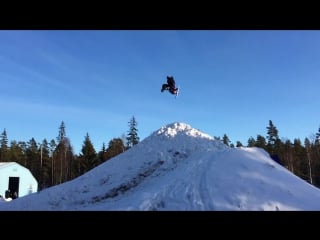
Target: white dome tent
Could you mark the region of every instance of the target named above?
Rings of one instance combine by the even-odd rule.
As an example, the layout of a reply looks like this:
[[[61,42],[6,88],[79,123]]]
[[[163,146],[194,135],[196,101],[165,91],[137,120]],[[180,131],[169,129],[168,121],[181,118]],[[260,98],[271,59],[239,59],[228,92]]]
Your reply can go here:
[[[0,162],[0,195],[5,199],[13,199],[18,197],[22,197],[31,193],[37,192],[38,188],[38,183],[37,181],[29,170],[21,165],[15,162]]]

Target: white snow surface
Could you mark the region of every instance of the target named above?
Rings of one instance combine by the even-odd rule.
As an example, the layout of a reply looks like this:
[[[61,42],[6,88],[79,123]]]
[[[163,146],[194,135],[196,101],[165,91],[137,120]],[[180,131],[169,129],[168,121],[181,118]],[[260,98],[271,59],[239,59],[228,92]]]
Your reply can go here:
[[[260,148],[230,148],[218,140],[184,123],[176,122],[162,127],[130,149],[98,166],[85,174],[73,180],[9,202],[0,201],[0,211],[16,211],[20,210],[29,211],[47,210],[72,211],[127,211],[134,210],[149,211],[153,210],[194,211],[243,211],[251,210],[255,211],[298,210],[320,210],[320,193],[319,189],[296,176],[270,158],[269,154]]]

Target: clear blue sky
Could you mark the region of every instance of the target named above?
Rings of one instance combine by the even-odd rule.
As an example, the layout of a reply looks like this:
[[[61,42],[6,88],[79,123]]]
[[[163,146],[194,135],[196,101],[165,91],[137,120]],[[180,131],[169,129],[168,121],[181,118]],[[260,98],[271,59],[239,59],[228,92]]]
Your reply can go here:
[[[163,125],[175,122],[184,122],[212,136],[222,136],[226,133],[232,142],[241,141],[245,146],[249,137],[256,138],[257,134],[266,135],[268,121],[272,120],[282,138],[303,140],[316,132],[320,125],[319,97],[320,81],[320,31],[290,31],[286,30],[266,31],[245,31],[187,30],[171,31],[149,30],[61,31],[0,31],[0,107],[1,111],[0,126],[1,133],[6,128],[8,140],[28,141],[33,137],[39,143],[45,138],[49,141],[57,138],[60,124],[64,121],[67,134],[77,155],[80,151],[87,132],[97,152],[101,150],[103,141],[106,145],[111,139],[126,134],[129,129],[128,122],[134,115],[138,123],[138,133],[141,141]],[[160,93],[161,85],[166,82],[166,75],[174,76],[177,86],[182,87],[178,99],[167,92]]]

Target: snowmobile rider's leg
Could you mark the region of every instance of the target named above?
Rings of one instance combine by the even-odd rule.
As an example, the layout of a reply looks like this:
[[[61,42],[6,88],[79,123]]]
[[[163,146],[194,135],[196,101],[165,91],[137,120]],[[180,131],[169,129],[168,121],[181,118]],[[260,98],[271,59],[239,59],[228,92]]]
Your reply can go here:
[[[178,88],[170,88],[169,91],[171,94],[177,94],[178,90]]]
[[[165,91],[163,90],[168,90],[169,89],[169,85],[167,84],[163,84],[162,87],[161,92]]]

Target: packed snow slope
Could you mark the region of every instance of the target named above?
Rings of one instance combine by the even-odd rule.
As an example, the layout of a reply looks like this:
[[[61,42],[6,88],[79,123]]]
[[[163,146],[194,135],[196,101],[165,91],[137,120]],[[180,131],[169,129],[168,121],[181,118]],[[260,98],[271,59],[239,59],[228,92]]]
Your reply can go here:
[[[258,148],[231,148],[210,136],[184,123],[172,123],[161,128],[130,149],[95,168],[83,175],[73,180],[9,202],[0,202],[0,210],[79,210],[95,210],[99,211],[114,210],[221,210],[227,211],[250,210],[320,210],[320,190],[296,176],[270,158],[267,152]]]

